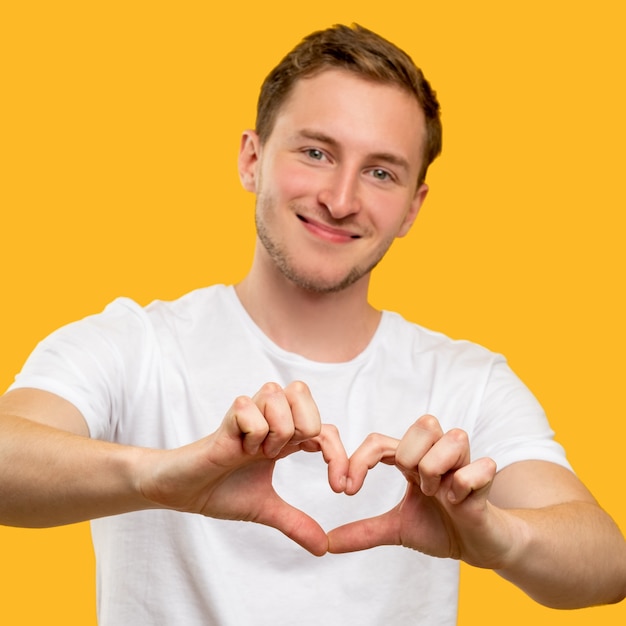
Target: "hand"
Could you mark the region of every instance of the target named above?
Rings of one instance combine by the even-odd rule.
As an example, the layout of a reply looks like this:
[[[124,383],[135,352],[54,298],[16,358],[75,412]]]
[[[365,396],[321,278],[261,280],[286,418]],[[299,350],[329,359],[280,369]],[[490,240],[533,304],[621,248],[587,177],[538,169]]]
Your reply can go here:
[[[494,460],[483,458],[470,463],[470,452],[467,434],[459,429],[454,429],[444,434],[439,423],[433,416],[425,415],[413,424],[400,441],[381,435],[370,435],[351,457],[346,493],[350,495],[356,493],[362,485],[368,470],[380,462],[397,466],[407,478],[407,490],[401,502],[388,512],[375,517],[350,523],[329,532],[329,552],[338,553],[365,549],[379,545],[402,545],[433,556],[461,559],[477,566],[495,568],[501,565],[512,545],[512,532],[511,521],[505,512],[495,508],[488,502],[488,493],[496,472]]]
[[[348,466],[348,458],[335,427],[321,424],[319,412],[305,383],[295,382],[283,389],[275,383],[265,384],[253,398],[240,397],[235,400],[217,431],[204,439],[172,451],[149,451],[144,461],[140,488],[145,497],[156,506],[197,513],[220,519],[252,521],[274,527],[315,555],[327,553],[328,542],[326,533],[312,518],[283,501],[272,487],[272,476],[276,461],[297,451],[321,451],[328,466],[329,485],[336,492],[344,491]]]

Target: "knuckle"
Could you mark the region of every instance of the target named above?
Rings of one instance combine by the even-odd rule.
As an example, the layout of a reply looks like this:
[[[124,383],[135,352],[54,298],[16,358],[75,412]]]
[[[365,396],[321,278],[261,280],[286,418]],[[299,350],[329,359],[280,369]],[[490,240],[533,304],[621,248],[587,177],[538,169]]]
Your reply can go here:
[[[321,444],[330,441],[335,441],[338,437],[338,430],[333,424],[322,424],[318,422],[305,424],[297,430],[302,436],[303,439],[308,439],[317,438]]]
[[[249,396],[242,395],[235,398],[233,402],[232,407],[235,412],[240,412],[248,409],[253,402]]]
[[[323,434],[320,434],[320,428],[311,427],[305,426],[307,427],[299,427],[295,429],[292,435],[291,440],[296,443],[301,442],[299,443],[309,440],[317,440],[318,445],[327,444],[331,439]]]
[[[366,436],[364,441],[365,445],[375,450],[383,450],[384,446],[385,437],[379,433],[371,433]]]
[[[297,380],[290,383],[287,388],[288,391],[297,395],[310,395],[310,390],[307,384],[299,380]]]
[[[282,387],[278,383],[272,382],[268,382],[263,385],[259,391],[259,394],[266,395],[273,395],[278,394],[283,392]]]
[[[337,427],[333,424],[329,424],[325,423],[320,426],[320,431],[322,435],[327,436],[331,436],[335,438],[339,436],[339,431]]]
[[[448,431],[448,435],[451,440],[457,444],[461,446],[469,445],[469,437],[467,432],[459,428],[454,428]]]
[[[435,430],[439,428],[439,422],[436,417],[430,414],[425,414],[417,420],[416,424],[423,428],[430,430]]]
[[[476,463],[480,465],[484,470],[484,471],[493,476],[497,471],[497,464],[495,460],[489,457],[482,457],[484,458],[478,459]]]

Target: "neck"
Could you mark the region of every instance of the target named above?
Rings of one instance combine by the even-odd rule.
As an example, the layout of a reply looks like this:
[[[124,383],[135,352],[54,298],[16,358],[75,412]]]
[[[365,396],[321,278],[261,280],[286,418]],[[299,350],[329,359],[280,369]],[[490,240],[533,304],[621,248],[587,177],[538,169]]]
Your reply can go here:
[[[322,362],[342,362],[352,359],[365,349],[372,338],[382,315],[367,302],[368,274],[352,285],[338,292],[324,293],[314,293],[299,287],[286,278],[275,268],[264,270],[256,257],[250,272],[235,288],[237,294],[243,306],[254,321],[269,338],[282,348],[312,360]]]

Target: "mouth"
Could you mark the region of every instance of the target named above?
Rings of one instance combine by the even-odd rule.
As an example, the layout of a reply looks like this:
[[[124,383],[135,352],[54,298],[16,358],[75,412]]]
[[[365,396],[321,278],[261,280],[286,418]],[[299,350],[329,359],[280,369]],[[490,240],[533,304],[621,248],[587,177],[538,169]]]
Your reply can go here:
[[[334,242],[343,242],[360,239],[361,235],[357,234],[345,229],[338,228],[316,220],[311,219],[300,214],[296,214],[297,218],[303,223],[309,232],[323,239]]]

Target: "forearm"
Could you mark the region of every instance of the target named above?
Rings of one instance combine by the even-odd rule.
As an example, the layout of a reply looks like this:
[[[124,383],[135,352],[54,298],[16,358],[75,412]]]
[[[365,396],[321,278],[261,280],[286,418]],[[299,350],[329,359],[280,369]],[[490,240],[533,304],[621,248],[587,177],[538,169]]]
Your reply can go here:
[[[0,524],[27,527],[43,527],[60,525],[151,507],[137,488],[136,469],[146,451],[141,449],[98,441],[9,415],[1,415],[0,420]]]
[[[614,522],[600,507],[590,502],[571,502],[538,509],[524,509],[505,512],[514,517],[523,539],[513,552],[511,561],[497,572],[519,587],[538,602],[551,607],[569,609],[621,601],[626,595],[626,542]]]

